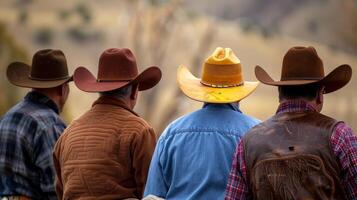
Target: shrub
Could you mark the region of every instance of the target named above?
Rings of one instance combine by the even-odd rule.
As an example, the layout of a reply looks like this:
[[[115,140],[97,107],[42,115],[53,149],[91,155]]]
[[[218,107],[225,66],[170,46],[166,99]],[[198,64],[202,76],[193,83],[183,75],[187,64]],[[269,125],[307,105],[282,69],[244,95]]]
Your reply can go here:
[[[88,6],[84,3],[79,3],[76,7],[75,9],[85,23],[89,23],[92,19],[92,13]]]
[[[18,20],[19,24],[23,25],[27,23],[28,19],[29,16],[27,11],[25,10],[21,10],[18,16]]]
[[[72,39],[77,42],[86,42],[90,40],[95,41],[93,40],[98,40],[103,38],[103,34],[101,32],[97,31],[90,30],[87,28],[83,26],[79,26],[77,27],[73,27],[68,29],[67,32],[68,36]]]
[[[69,18],[71,13],[69,12],[71,11],[65,10],[61,10],[58,12],[58,16],[61,21],[65,21]]]
[[[52,43],[54,34],[51,28],[47,27],[42,27],[37,30],[34,35],[34,38],[36,42],[43,45],[47,45]]]

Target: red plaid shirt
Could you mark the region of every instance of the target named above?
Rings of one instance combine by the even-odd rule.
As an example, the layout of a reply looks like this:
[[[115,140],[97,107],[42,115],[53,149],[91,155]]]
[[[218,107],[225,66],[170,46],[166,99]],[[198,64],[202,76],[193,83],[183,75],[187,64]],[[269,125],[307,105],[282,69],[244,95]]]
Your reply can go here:
[[[348,199],[352,200],[357,199],[357,138],[350,127],[343,122],[339,122],[335,127],[330,139],[332,149],[335,155],[342,167],[341,181],[343,186],[345,186],[345,191]],[[252,195],[246,181],[247,180],[246,173],[246,164],[244,158],[244,150],[242,141],[241,139],[234,155],[231,171],[228,180],[228,184],[227,184],[225,200],[233,200],[240,199],[238,200],[252,199]],[[313,106],[304,101],[291,101],[280,104],[277,113],[301,111],[314,111],[315,109]]]

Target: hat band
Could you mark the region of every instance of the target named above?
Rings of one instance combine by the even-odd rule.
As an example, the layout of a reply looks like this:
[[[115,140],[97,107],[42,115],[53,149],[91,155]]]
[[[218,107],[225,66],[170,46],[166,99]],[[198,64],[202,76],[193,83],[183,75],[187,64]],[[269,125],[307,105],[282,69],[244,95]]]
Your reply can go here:
[[[43,81],[53,81],[66,79],[71,77],[67,75],[62,77],[52,78],[41,78],[33,77],[30,75],[27,77],[32,80]]]
[[[213,87],[217,87],[221,88],[226,87],[232,87],[239,86],[243,81],[243,77],[241,71],[241,67],[240,63],[224,65],[218,65],[214,64],[204,63],[202,72],[201,83],[208,86]]]
[[[282,77],[281,80],[282,81],[297,80],[320,80],[324,77]]]
[[[244,82],[238,84],[226,85],[213,84],[205,83],[201,81],[200,82],[200,83],[206,86],[208,86],[214,88],[225,88],[236,87],[244,85]]]
[[[130,80],[109,80],[97,79],[97,82],[128,82],[132,81],[132,79]]]

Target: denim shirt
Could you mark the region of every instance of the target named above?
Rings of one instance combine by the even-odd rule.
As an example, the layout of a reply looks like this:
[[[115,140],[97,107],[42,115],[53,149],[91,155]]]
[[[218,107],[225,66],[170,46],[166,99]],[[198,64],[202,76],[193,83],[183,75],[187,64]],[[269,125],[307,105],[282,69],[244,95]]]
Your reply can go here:
[[[239,109],[239,104],[205,104],[202,109],[180,118],[170,124],[159,138],[151,163],[145,190],[144,196],[151,194],[167,199],[190,200],[210,200],[223,199],[227,182],[228,175],[232,164],[232,157],[238,142],[243,135],[251,128],[261,121],[243,114]]]

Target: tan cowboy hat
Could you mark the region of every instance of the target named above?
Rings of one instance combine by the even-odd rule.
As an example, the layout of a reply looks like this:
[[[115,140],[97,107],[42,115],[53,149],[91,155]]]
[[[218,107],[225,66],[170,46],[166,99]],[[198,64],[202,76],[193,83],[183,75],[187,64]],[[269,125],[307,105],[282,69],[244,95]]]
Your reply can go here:
[[[56,87],[65,83],[72,80],[72,77],[68,75],[68,71],[66,59],[64,53],[59,50],[45,49],[39,51],[34,54],[32,61],[32,66],[29,66],[28,64],[20,62],[14,62],[9,65],[7,69],[7,77],[9,81],[13,84],[17,86],[31,88],[51,88]]]
[[[149,89],[153,87],[160,81],[161,77],[161,70],[157,67],[153,66],[146,69],[139,74],[138,69],[135,58],[133,54],[129,49],[125,48],[112,48],[104,51],[100,57],[99,61],[97,78],[88,70],[86,68],[82,67],[77,68],[74,73],[74,81],[77,87],[81,90],[88,92],[103,92],[118,89],[131,84],[138,84],[140,91]]]
[[[256,89],[258,82],[252,82],[244,81],[242,71],[240,60],[238,59],[230,48],[224,48],[218,47],[211,56],[208,57],[203,65],[202,75],[201,79],[197,78],[184,66],[179,66],[177,74],[177,80],[180,88],[186,96],[192,99],[203,102],[214,103],[229,103],[236,102],[246,97]]]
[[[323,63],[316,51],[314,47],[291,47],[285,55],[283,59],[281,78],[280,81],[274,81],[262,67],[256,66],[255,70],[255,74],[258,80],[263,83],[268,85],[277,86],[299,85],[303,85],[316,83],[324,86],[324,93],[328,93],[333,92],[343,87],[350,81],[352,74],[352,70],[350,66],[346,64],[340,66],[336,68],[326,76],[324,74],[324,68]]]

